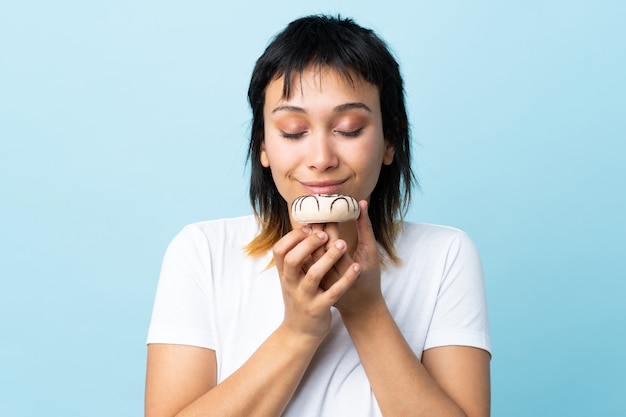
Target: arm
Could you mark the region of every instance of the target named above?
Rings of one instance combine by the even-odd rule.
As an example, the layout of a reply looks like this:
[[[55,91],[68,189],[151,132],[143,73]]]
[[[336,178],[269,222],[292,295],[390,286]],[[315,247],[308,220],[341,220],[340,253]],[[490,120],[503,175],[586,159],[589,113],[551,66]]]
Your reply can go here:
[[[381,292],[379,261],[375,239],[367,215],[362,215],[357,222],[359,244],[352,258],[360,264],[362,272],[359,279],[336,305],[356,348],[381,410],[385,416],[461,416],[484,417],[489,415],[489,354],[483,350],[467,347],[451,346],[435,348],[425,351],[422,363],[409,346],[390,313]],[[338,272],[345,267],[343,258],[337,265]],[[367,213],[367,205],[361,201],[361,213]]]
[[[421,363],[405,340],[385,305],[381,304],[358,317],[344,317],[344,322],[352,338],[380,407],[384,416],[454,416],[485,417],[489,416],[490,397],[489,392],[489,354],[483,350],[469,347],[451,346],[435,348],[425,351]]]
[[[196,347],[176,345],[150,345],[148,349],[148,361],[146,385],[145,417],[186,416],[279,416],[290,398],[316,349],[319,342],[312,338],[297,337],[281,326],[269,337],[240,369],[221,383],[216,385],[216,359],[214,351]]]
[[[330,309],[352,284],[358,275],[358,269],[348,268],[343,276],[324,292],[318,285],[327,272],[345,252],[345,245],[334,245],[305,272],[303,267],[310,259],[313,252],[326,243],[328,236],[323,233],[315,234],[306,229],[289,232],[274,248],[274,255],[281,282],[285,307],[285,316],[283,322],[238,370],[220,383],[216,384],[216,361],[215,352],[207,349],[172,345],[149,345],[146,390],[146,417],[197,416],[277,416],[281,414],[291,397],[317,348],[328,332],[331,318]]]

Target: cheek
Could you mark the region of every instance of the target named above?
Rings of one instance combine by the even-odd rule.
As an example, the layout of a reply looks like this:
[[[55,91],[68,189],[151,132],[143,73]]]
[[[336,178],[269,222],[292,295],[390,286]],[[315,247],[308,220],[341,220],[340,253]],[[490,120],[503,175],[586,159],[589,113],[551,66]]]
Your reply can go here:
[[[358,151],[353,151],[351,155],[353,167],[362,173],[366,188],[372,189],[368,191],[371,192],[378,181],[380,171],[385,160],[385,155],[386,147],[384,142],[381,144],[382,139],[376,138],[378,139],[370,141],[359,149]]]
[[[295,153],[293,149],[287,149],[283,146],[277,146],[277,142],[268,138],[266,141],[262,150],[261,161],[264,167],[273,169],[271,171],[281,171],[287,169],[290,164],[292,164],[295,159]]]
[[[373,167],[380,167],[384,163],[386,148],[386,144],[384,140],[379,138],[374,138],[371,140],[366,142],[359,152],[355,152],[355,158],[358,158],[361,162],[362,165],[367,165]]]

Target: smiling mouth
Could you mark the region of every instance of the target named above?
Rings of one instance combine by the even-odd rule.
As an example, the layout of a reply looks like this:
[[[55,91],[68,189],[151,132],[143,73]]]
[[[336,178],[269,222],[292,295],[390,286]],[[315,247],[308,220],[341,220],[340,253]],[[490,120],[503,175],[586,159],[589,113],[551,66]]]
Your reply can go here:
[[[337,193],[340,188],[344,184],[345,180],[339,181],[302,182],[299,182],[307,192],[311,194],[332,194]]]

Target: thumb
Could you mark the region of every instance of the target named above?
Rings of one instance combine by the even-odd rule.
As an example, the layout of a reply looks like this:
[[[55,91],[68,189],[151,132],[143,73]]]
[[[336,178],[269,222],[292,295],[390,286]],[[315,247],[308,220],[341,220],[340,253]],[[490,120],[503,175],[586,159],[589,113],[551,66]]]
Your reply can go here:
[[[368,202],[364,200],[359,201],[360,214],[357,220],[357,226],[358,240],[357,253],[360,257],[367,256],[367,257],[376,256],[378,251],[375,236],[368,212]]]

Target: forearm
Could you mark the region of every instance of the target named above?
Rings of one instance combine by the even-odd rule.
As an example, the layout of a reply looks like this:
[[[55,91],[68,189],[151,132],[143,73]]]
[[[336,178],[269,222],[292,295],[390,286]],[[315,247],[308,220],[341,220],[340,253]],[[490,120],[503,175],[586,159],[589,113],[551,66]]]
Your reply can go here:
[[[406,416],[447,416],[464,416],[463,412],[430,375],[409,346],[383,301],[372,308],[366,313],[352,316],[343,316],[344,322],[356,348],[381,410],[385,417]]]
[[[177,417],[207,417],[211,416],[230,417],[260,417],[279,416],[286,407],[320,342],[305,336],[297,336],[280,326],[237,371],[180,412]]]

